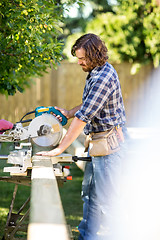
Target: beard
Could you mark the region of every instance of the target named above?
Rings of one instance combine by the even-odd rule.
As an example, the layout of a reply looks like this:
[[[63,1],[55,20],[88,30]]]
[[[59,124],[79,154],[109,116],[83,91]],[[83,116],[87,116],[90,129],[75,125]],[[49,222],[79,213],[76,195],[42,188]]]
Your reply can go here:
[[[93,68],[91,65],[87,64],[85,65],[79,65],[81,66],[83,71],[86,72],[90,72]]]

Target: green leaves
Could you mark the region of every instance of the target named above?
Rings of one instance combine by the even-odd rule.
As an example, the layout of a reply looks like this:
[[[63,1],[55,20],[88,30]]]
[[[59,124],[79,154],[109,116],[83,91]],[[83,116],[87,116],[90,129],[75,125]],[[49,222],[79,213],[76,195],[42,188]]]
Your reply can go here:
[[[62,60],[62,52],[63,42],[57,39],[62,33],[61,23],[63,19],[63,4],[57,3],[60,1],[48,0],[29,0],[31,1],[23,0],[1,0],[0,7],[0,93],[8,95],[13,95],[17,90],[22,92],[24,88],[30,84],[31,78],[37,75],[41,75],[49,67],[51,63],[56,67],[56,64]]]
[[[101,37],[105,42],[109,50],[109,57],[111,61],[118,63],[125,61],[133,63],[132,73],[136,73],[142,64],[149,63],[149,62],[153,63],[156,68],[159,65],[160,61],[160,7],[157,5],[155,0],[141,0],[143,1],[135,0],[131,1],[127,0],[117,0],[118,4],[114,8],[114,12],[110,12],[104,13],[98,15],[90,21],[88,21],[85,33],[93,32]],[[68,39],[66,48],[74,43],[76,36],[73,35]]]

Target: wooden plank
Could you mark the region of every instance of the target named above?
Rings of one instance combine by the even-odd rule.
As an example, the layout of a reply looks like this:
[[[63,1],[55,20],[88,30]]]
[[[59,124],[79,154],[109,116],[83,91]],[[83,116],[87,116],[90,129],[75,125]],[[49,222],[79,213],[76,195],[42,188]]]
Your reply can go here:
[[[0,160],[4,160],[8,159],[8,155],[0,155]]]
[[[39,240],[43,239],[51,240],[49,239],[69,240],[69,236],[65,219],[60,197],[58,188],[56,178],[54,174],[52,162],[50,157],[39,156],[35,156],[32,158],[33,166],[31,180],[32,180],[31,189],[31,206],[30,221],[28,229],[28,233],[27,240]]]

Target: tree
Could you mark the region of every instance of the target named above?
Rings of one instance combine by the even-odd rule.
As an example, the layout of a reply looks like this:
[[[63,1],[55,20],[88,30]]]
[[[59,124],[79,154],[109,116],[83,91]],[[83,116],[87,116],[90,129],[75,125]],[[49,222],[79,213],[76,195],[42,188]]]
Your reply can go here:
[[[132,1],[128,0],[117,0],[118,4],[113,8],[113,12],[110,12],[99,14],[93,19],[87,23],[85,30],[83,33],[81,31],[80,35],[85,33],[92,32],[99,35],[106,43],[108,47],[109,51],[109,56],[111,61],[119,63],[125,61],[127,61],[133,64],[132,73],[134,73],[140,68],[141,64],[149,63],[153,63],[156,68],[159,64],[160,60],[160,9],[157,5],[156,0],[141,0],[143,1],[135,0]],[[68,48],[75,40],[76,36],[69,36],[66,48]]]
[[[73,4],[75,2],[81,3],[80,0],[61,1],[49,0],[1,0],[0,5],[0,93],[8,95],[13,95],[17,90],[21,92],[31,83],[31,78],[36,75],[40,75],[50,66],[51,62],[55,68],[62,58],[62,49],[63,43],[58,38],[62,33],[63,11],[69,4]]]
[[[64,31],[63,39],[70,35],[76,32],[83,31],[81,32],[85,31],[86,26],[88,21],[92,20],[94,18],[99,14],[109,12],[113,12],[113,7],[109,2],[109,0],[86,0],[85,3],[85,4],[76,7],[76,5],[71,7],[77,10],[77,15],[73,17],[72,15],[68,14],[65,18],[65,23],[63,27]]]

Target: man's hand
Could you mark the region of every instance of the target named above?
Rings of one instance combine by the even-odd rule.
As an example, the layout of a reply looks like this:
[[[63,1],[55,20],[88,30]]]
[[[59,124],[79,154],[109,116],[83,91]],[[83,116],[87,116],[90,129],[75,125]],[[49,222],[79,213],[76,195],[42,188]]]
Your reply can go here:
[[[79,105],[75,107],[70,110],[69,111],[63,108],[58,108],[60,107],[55,106],[55,109],[59,110],[67,119],[69,119],[73,118],[75,113],[79,110],[82,104]],[[57,115],[53,114],[56,118],[57,117],[57,119],[61,122],[62,121],[62,117],[58,115],[56,116]]]
[[[45,156],[55,156],[59,155],[63,152],[60,148],[56,148],[50,151],[45,151],[37,152],[36,155]]]
[[[69,116],[69,111],[65,110],[67,109],[60,108],[56,106],[55,105],[55,109],[59,110],[67,119],[71,118]],[[61,122],[62,122],[62,117],[60,115],[56,115],[53,113],[54,116]]]

